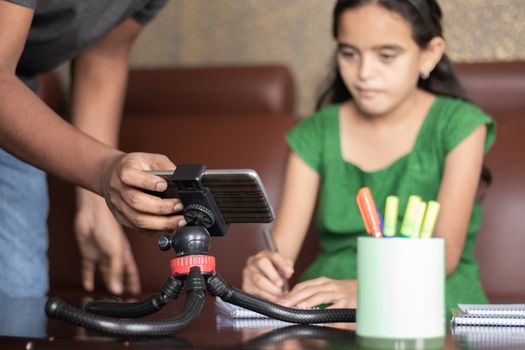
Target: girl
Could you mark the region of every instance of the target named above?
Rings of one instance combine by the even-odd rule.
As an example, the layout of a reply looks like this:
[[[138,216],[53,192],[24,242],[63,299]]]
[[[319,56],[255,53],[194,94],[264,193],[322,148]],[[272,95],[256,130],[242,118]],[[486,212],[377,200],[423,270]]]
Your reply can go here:
[[[483,303],[487,301],[480,283],[474,252],[475,234],[481,224],[481,210],[475,198],[482,167],[483,156],[493,143],[495,134],[492,120],[479,109],[465,101],[449,61],[444,53],[445,43],[442,36],[441,11],[435,0],[338,0],[333,13],[333,35],[337,43],[335,79],[320,99],[318,106],[324,106],[289,133],[287,139],[292,151],[288,164],[284,194],[274,232],[279,253],[263,251],[249,258],[243,273],[243,289],[287,306],[310,307],[326,303],[333,307],[356,307],[356,262],[357,236],[366,234],[355,199],[357,191],[364,186],[370,186],[379,210],[383,212],[386,195],[398,195],[400,204],[399,213],[403,215],[409,194],[420,195],[424,201],[436,199],[442,204],[434,235],[445,238],[446,254],[446,310],[458,303]],[[305,236],[319,191],[317,226],[322,252],[301,277],[304,282],[298,284],[286,295],[282,290],[283,282],[293,274],[293,265]]]

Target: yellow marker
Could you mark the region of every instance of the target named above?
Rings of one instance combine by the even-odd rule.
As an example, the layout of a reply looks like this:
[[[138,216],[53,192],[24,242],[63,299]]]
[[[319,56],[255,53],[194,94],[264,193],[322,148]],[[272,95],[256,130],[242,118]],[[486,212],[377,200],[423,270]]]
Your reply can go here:
[[[429,201],[423,222],[420,234],[420,238],[428,238],[432,237],[434,228],[436,223],[440,208],[440,204],[435,201]]]
[[[417,210],[415,216],[414,223],[414,227],[411,236],[413,238],[418,238],[420,234],[420,229],[421,229],[427,206],[426,202],[420,201],[417,206]]]
[[[397,196],[389,196],[386,198],[383,234],[386,237],[392,237],[396,234],[396,230],[398,218],[398,205],[399,201]]]
[[[418,208],[418,204],[422,199],[418,196],[413,195],[409,197],[402,224],[400,232],[402,236],[407,237],[411,237],[414,231],[416,222],[415,223]]]

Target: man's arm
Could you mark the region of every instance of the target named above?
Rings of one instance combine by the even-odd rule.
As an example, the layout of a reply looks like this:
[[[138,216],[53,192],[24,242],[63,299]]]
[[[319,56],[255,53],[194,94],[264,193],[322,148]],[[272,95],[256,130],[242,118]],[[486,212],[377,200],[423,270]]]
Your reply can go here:
[[[136,21],[128,19],[115,28],[75,59],[72,65],[71,113],[74,125],[80,130],[108,145],[117,147],[122,105],[124,98],[128,73],[128,59],[132,45],[142,28]],[[137,295],[140,291],[140,283],[137,265],[127,239],[121,227],[112,216],[103,198],[89,191],[77,188],[77,212],[75,220],[75,231],[82,257],[82,279],[84,288],[89,291],[94,290],[95,272],[98,266],[106,286],[112,293],[119,294],[126,290]]]
[[[33,10],[4,1],[0,1],[0,78],[0,146],[23,160],[60,176],[73,183],[93,191],[104,196],[116,217],[123,223],[132,227],[164,230],[176,228],[181,216],[164,216],[173,212],[178,201],[161,199],[144,193],[136,188],[151,190],[163,190],[167,184],[159,177],[144,173],[143,170],[173,167],[172,163],[164,156],[145,154],[135,154],[127,155],[96,140],[77,130],[58,116],[15,76],[15,70],[23,48],[32,19]]]
[[[75,59],[72,68],[72,110],[73,124],[79,129],[104,143],[113,147],[117,147],[121,111],[125,93],[128,73],[128,57],[134,41],[142,29],[141,25],[132,19],[128,19],[115,28],[104,37]]]
[[[50,170],[85,187],[95,191],[101,193],[101,179],[102,167],[109,158],[119,156],[119,152],[101,144],[82,134],[58,117],[27,87],[15,76],[15,70],[23,48],[31,22],[33,14],[33,10],[4,1],[0,1],[0,67],[0,146],[24,160],[39,167]],[[78,164],[74,168],[68,164]]]

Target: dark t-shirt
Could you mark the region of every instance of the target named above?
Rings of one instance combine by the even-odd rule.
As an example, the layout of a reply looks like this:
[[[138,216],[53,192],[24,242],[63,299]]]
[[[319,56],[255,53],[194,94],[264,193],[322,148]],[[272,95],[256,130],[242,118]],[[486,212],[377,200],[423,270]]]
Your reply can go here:
[[[40,73],[48,71],[73,58],[126,19],[133,18],[139,22],[144,23],[153,18],[160,9],[166,2],[166,0],[97,0],[93,1],[85,0],[7,0],[13,3],[35,9],[34,16],[24,49],[17,66],[16,73],[21,79],[30,84],[31,78]]]

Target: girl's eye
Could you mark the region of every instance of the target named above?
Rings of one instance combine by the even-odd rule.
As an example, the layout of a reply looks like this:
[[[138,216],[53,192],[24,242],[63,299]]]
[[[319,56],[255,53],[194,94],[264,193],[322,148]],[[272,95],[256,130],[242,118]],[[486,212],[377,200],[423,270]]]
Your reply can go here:
[[[355,51],[347,50],[340,50],[339,53],[343,58],[348,59],[353,59],[357,57],[357,53]]]
[[[379,53],[379,55],[380,59],[384,62],[389,62],[395,59],[397,55],[394,53],[386,52],[383,52]]]

